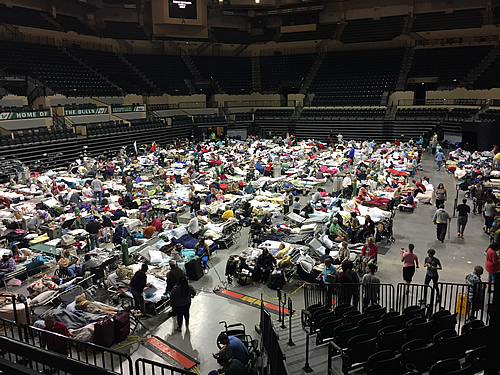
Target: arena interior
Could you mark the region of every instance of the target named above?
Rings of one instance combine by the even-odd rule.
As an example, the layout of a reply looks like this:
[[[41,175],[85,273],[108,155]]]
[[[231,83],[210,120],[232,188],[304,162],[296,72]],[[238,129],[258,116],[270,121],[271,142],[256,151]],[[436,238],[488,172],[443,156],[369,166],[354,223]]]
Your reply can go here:
[[[392,375],[499,374],[500,291],[495,276],[500,270],[500,6],[499,0],[105,0],[0,0],[0,287],[0,374],[100,374],[104,375],[209,374],[243,375],[348,374]]]

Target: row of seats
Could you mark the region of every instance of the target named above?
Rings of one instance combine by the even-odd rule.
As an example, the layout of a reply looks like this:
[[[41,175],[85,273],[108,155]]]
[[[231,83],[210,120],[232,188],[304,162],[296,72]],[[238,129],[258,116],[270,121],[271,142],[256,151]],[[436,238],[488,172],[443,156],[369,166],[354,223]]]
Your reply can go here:
[[[405,20],[405,16],[394,16],[390,17],[384,17],[377,20],[371,19],[365,19],[349,20],[341,36],[341,41],[345,43],[349,43],[370,42],[391,40],[398,36],[402,33]]]
[[[497,56],[493,61],[480,75],[473,85],[475,89],[490,89],[495,87],[499,87],[500,83],[500,78],[498,73],[500,70],[500,56]]]
[[[120,39],[143,40],[147,40],[148,38],[143,27],[139,23],[129,22],[105,21],[106,27],[100,30],[101,36],[107,38]]]
[[[270,118],[287,118],[291,117],[294,111],[293,109],[257,109],[255,112],[255,119]]]
[[[440,12],[417,14],[414,17],[414,21],[412,31],[417,32],[424,31],[457,29],[472,28],[478,28],[482,27],[484,19],[484,9],[471,9],[469,10],[463,10],[455,11],[451,13]]]
[[[425,119],[434,120],[445,119],[449,111],[447,108],[398,108],[396,115],[396,119]]]
[[[303,324],[311,326],[311,333],[316,335],[316,344],[322,344],[331,340],[329,358],[336,352],[342,354],[342,369],[344,374],[348,374],[355,364],[367,363],[368,374],[401,374],[411,368],[419,373],[427,372],[436,361],[463,358],[468,350],[479,349],[483,344],[484,336],[489,328],[481,321],[473,321],[462,327],[461,336],[455,330],[457,314],[452,314],[447,310],[441,310],[435,313],[427,321],[425,308],[418,306],[410,306],[404,309],[401,314],[393,311],[389,312],[379,305],[371,305],[362,313],[349,304],[338,305],[331,311],[322,305],[313,305],[303,312]],[[372,356],[383,351],[383,355]],[[437,372],[430,374],[443,374]]]
[[[385,115],[386,110],[385,108],[351,109],[318,109],[306,108],[301,112],[301,117],[306,118],[333,119],[338,118],[361,119],[371,118],[374,119],[382,119]]]
[[[220,124],[226,122],[226,121],[224,116],[216,115],[197,115],[195,116],[194,117],[194,122],[198,124]]]
[[[280,36],[279,42],[304,41],[307,40],[315,40],[332,39],[335,33],[337,28],[337,23],[331,24],[317,24],[316,30],[300,32],[288,33],[282,33]]]
[[[47,143],[51,143],[76,138],[76,134],[73,130],[66,127],[53,126],[50,131],[45,127],[26,129],[21,130],[23,131],[12,131],[13,138],[9,135],[5,135],[0,138],[0,147],[13,147],[24,146]]]
[[[0,104],[0,112],[15,112],[19,113],[24,112],[29,112],[47,110],[43,105],[38,105],[40,106],[36,109],[29,105],[23,105],[22,107],[16,106],[1,106]]]
[[[192,125],[193,123],[192,117],[184,115],[180,115],[178,116],[174,116],[171,118],[171,122],[172,126],[181,126]]]
[[[150,85],[129,65],[122,60],[119,55],[114,53],[89,50],[78,48],[71,49],[71,54],[75,56],[94,69],[98,71],[104,76],[128,93],[141,95],[146,94],[158,94],[158,90]]]
[[[484,121],[491,121],[491,122],[500,120],[500,110],[496,109],[488,109],[483,113],[479,114],[479,118]]]
[[[466,108],[454,108],[449,112],[448,117],[448,119],[453,120],[472,120],[474,116],[478,113],[478,109]]]
[[[263,34],[252,34],[246,31],[233,28],[216,27],[212,27],[211,30],[212,35],[216,41],[220,43],[235,44],[243,44],[264,43],[268,42],[274,39],[275,34],[276,36],[277,29],[269,28],[264,30]]]
[[[463,80],[466,76],[491,50],[493,46],[474,46],[472,47],[462,47],[432,48],[416,49],[411,69],[409,73],[408,77],[438,77],[438,84],[441,85],[454,87],[459,86],[461,80]]]
[[[263,92],[279,92],[280,86],[283,82],[301,81],[305,78],[314,62],[317,55],[313,54],[303,54],[299,55],[296,54],[292,55],[285,55],[263,56],[260,57],[261,88]],[[299,85],[290,89],[291,93],[298,93],[300,89]]]
[[[245,113],[235,113],[235,121],[252,121],[253,119],[252,113],[247,112]]]

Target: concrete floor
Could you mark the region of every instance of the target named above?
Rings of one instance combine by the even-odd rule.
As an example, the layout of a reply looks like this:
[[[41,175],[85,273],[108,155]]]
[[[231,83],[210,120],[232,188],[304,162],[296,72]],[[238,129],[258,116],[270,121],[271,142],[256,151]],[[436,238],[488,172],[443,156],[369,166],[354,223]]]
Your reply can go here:
[[[248,334],[258,337],[254,329],[259,320],[259,309],[216,295],[213,291],[215,287],[221,286],[226,279],[224,275],[226,263],[229,255],[238,254],[247,247],[248,229],[243,228],[233,247],[227,250],[218,250],[216,256],[211,260],[209,273],[192,283],[198,293],[192,301],[190,326],[188,330],[184,327],[181,333],[175,331],[174,321],[163,314],[143,321],[147,328],[135,332],[136,336],[128,338],[130,342],[156,335],[201,362],[198,367],[203,375],[218,367],[211,354],[216,351],[216,338],[223,329],[219,322],[224,320],[230,323],[244,323]],[[415,244],[415,251],[423,263],[427,249],[434,248],[443,266],[440,276],[440,281],[463,283],[466,275],[477,265],[484,265],[484,251],[488,244],[488,237],[482,232],[483,218],[479,215],[470,217],[463,240],[456,237],[456,218],[452,221],[450,237],[442,244],[436,240],[435,227],[432,222],[432,216],[435,210],[433,205],[420,205],[413,214],[397,212],[394,228],[396,242],[384,251],[385,255],[380,255],[378,275],[383,283],[396,284],[402,282],[402,266],[399,253],[401,247],[405,247],[410,243]],[[427,176],[435,187],[442,181],[450,193],[446,208],[452,215],[456,181],[453,176],[444,171],[437,172],[431,155],[426,155],[423,160],[424,172],[419,172],[419,176]],[[164,360],[138,342],[126,346],[127,342],[121,342],[119,350],[130,354],[134,360],[142,357],[163,362]],[[240,293],[259,298],[262,292],[268,297],[276,297],[276,292],[259,284],[244,286],[234,283],[229,289]],[[326,346],[316,348],[313,342],[311,348],[311,357],[315,358],[314,373],[326,373]],[[294,310],[299,311],[303,306],[303,292],[300,290],[291,296]],[[414,283],[424,283],[425,268],[419,268],[414,278]],[[284,287],[284,292],[289,294],[297,289],[298,277]],[[289,358],[290,364],[297,362],[297,358]],[[327,191],[331,191],[331,182],[325,186]],[[335,363],[340,371],[340,358]],[[301,197],[302,204],[310,197]],[[460,192],[459,200],[463,199],[463,192]],[[294,374],[302,373],[294,370]]]
[[[258,309],[213,294],[213,288],[225,281],[224,272],[228,255],[237,254],[247,246],[248,231],[245,227],[232,248],[228,250],[219,250],[211,262],[210,272],[198,281],[192,283],[199,293],[194,299],[191,309],[191,325],[188,332],[184,328],[182,333],[174,332],[173,320],[162,317],[154,318],[146,322],[150,332],[138,332],[144,337],[155,334],[199,360],[201,373],[205,374],[218,366],[210,354],[216,350],[216,337],[223,327],[218,325],[218,321],[225,320],[229,323],[245,323],[248,333],[257,336],[253,327],[259,320]],[[440,276],[440,281],[463,283],[466,275],[477,265],[484,265],[484,251],[488,244],[488,237],[482,232],[483,218],[479,215],[470,217],[463,240],[456,237],[456,219],[452,220],[450,238],[442,244],[436,239],[435,228],[431,220],[436,208],[432,205],[420,205],[413,214],[397,212],[394,229],[396,242],[389,247],[385,255],[380,255],[378,275],[383,283],[396,284],[402,282],[402,266],[399,252],[401,247],[405,247],[410,243],[415,244],[415,250],[422,263],[428,249],[434,248],[443,266]],[[448,190],[449,197],[445,207],[452,215],[456,181],[453,176],[444,171],[437,172],[431,155],[426,155],[423,160],[424,172],[419,172],[419,176],[427,176],[435,187],[442,181]],[[253,297],[259,297],[262,292],[271,297],[277,293],[264,286],[257,284],[242,286],[235,283],[230,289]],[[133,357],[140,356],[159,359],[155,354],[136,344],[128,348]],[[303,293],[300,291],[292,295],[295,310],[300,311],[303,305]],[[419,268],[414,278],[414,283],[424,283],[425,268]],[[295,280],[284,287],[284,292],[291,293],[297,288]],[[324,346],[315,350],[326,353]],[[327,191],[331,191],[331,184],[326,186]],[[463,192],[460,192],[459,199],[463,199]],[[310,351],[316,349],[313,343]],[[302,197],[304,203],[308,197]]]

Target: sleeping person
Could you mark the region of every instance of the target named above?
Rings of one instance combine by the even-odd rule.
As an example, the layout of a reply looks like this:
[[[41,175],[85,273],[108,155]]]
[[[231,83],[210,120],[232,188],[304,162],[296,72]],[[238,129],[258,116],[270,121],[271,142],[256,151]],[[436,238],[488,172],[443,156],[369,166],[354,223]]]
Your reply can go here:
[[[108,313],[112,314],[120,311],[120,309],[98,304],[92,301],[87,300],[85,293],[83,293],[75,298],[75,309],[81,311],[85,311],[94,314],[108,314]]]

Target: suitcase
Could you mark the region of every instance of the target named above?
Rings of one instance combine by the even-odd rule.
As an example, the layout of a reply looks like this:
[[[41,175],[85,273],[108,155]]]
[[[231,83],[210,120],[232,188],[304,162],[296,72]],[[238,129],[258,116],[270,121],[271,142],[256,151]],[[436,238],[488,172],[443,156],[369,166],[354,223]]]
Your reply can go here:
[[[338,192],[342,190],[342,185],[343,179],[340,177],[334,177],[333,182],[333,192]]]
[[[284,274],[280,271],[279,271],[275,274],[271,274],[268,281],[267,285],[270,289],[277,290],[282,289],[284,285],[285,281]]]
[[[111,347],[115,341],[115,322],[112,316],[108,316],[99,321],[95,323],[94,328],[94,338],[93,343],[104,347]]]
[[[129,312],[125,311],[121,311],[116,313],[114,317],[115,323],[115,336],[114,334],[115,344],[125,340],[128,336],[130,332],[130,317]]]
[[[185,263],[186,274],[189,279],[192,280],[199,280],[203,275],[203,270],[201,264],[201,258],[197,257],[195,257],[190,261]]]

